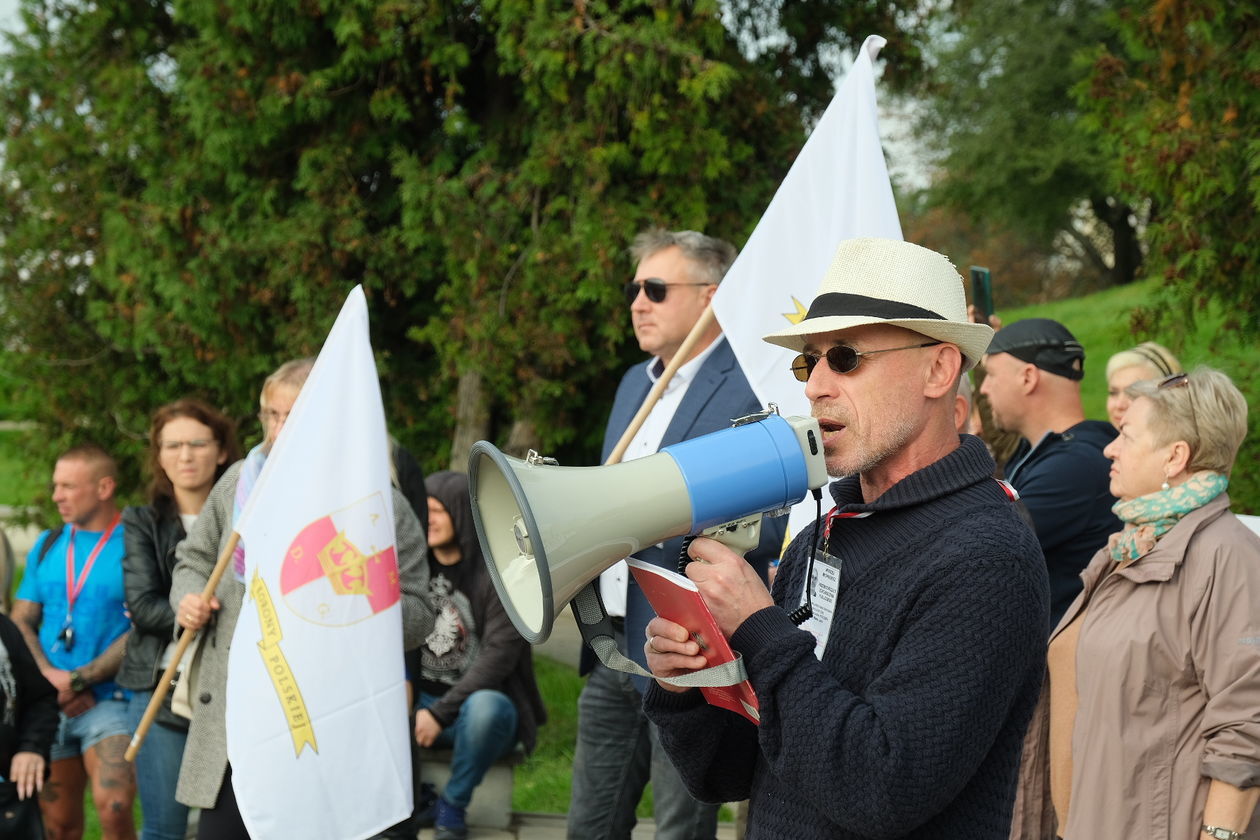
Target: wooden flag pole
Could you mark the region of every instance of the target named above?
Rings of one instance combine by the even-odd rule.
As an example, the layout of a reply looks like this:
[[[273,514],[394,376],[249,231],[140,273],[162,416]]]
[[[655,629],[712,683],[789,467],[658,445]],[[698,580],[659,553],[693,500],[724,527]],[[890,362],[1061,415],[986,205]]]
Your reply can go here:
[[[200,631],[185,631],[179,638],[176,649],[166,669],[155,688],[152,697],[124,755],[126,761],[133,761],[149,730],[157,713],[170,689],[171,683],[188,647]],[[219,558],[202,592],[202,598],[208,602],[213,596],[218,584],[230,561],[241,536],[234,531]]]
[[[716,320],[710,303],[703,312],[674,355],[649,393],[605,462],[605,465],[620,463],[630,443],[648,417],[652,409],[660,399],[673,376],[682,365],[703,335]]]

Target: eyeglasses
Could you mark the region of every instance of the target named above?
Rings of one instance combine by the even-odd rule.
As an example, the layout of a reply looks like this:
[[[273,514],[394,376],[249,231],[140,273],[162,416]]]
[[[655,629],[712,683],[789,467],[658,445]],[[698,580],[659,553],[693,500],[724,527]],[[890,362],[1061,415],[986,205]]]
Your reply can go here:
[[[274,423],[286,421],[291,412],[280,412],[269,409],[265,409],[259,412],[258,418],[262,424],[267,425]]]
[[[1191,411],[1195,434],[1198,435],[1197,415],[1193,393],[1193,389],[1189,388],[1190,382],[1188,374],[1184,372],[1170,375],[1159,381],[1157,385],[1157,390],[1162,390],[1183,387],[1187,387],[1187,394]]]
[[[675,286],[706,286],[715,284],[701,282],[667,283],[659,278],[647,278],[642,281],[630,281],[625,284],[624,289],[627,304],[633,304],[637,298],[641,287],[649,301],[656,303],[661,303],[665,300],[668,288]]]
[[[940,341],[932,341],[919,344],[869,351],[859,351],[847,345],[837,345],[832,347],[824,354],[804,353],[797,356],[791,366],[791,370],[798,381],[807,382],[816,366],[824,355],[831,370],[838,374],[849,374],[858,367],[863,357],[902,350],[926,348],[944,343]]]
[[[175,441],[173,440],[160,442],[159,447],[163,452],[176,452],[181,450],[186,446],[190,448],[193,452],[198,452],[208,447],[216,441],[208,439],[194,439],[185,441]]]

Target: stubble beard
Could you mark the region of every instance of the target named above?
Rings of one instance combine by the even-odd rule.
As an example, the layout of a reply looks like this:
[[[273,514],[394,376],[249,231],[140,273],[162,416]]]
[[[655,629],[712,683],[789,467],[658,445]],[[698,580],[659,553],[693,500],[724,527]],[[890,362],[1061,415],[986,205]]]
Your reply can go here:
[[[871,471],[905,448],[915,435],[913,418],[901,416],[885,425],[885,432],[879,440],[866,440],[859,442],[855,450],[838,452],[834,458],[828,458],[828,474],[835,479]],[[852,428],[846,427],[846,432]]]

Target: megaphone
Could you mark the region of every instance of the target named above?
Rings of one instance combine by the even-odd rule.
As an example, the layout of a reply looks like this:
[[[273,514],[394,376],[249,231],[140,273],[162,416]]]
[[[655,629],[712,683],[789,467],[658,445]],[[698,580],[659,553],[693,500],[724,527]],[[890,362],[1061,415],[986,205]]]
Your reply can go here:
[[[772,409],[736,426],[669,446],[645,458],[602,467],[563,467],[532,452],[523,460],[505,455],[489,442],[479,441],[472,447],[469,465],[470,494],[476,531],[496,590],[517,631],[533,645],[547,640],[556,616],[586,584],[620,560],[646,547],[676,536],[706,533],[744,550],[755,544],[762,513],[786,510],[827,481],[818,422],[810,417],[781,417]]]

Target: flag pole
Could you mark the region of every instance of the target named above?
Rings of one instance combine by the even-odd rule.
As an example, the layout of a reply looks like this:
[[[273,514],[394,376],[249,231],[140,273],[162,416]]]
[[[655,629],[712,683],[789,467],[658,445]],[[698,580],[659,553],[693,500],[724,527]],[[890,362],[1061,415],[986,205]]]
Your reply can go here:
[[[629,445],[662,395],[675,373],[689,357],[703,335],[715,321],[715,315],[710,302],[690,331],[658,379],[605,462],[605,465],[620,463]]]
[[[144,740],[164,700],[170,689],[171,683],[188,647],[200,631],[185,631],[179,638],[175,652],[154,690],[152,697],[124,755],[127,761],[132,762]],[[233,531],[213,570],[202,592],[202,598],[207,601],[212,598],[219,582],[225,571],[239,541],[241,535]]]

